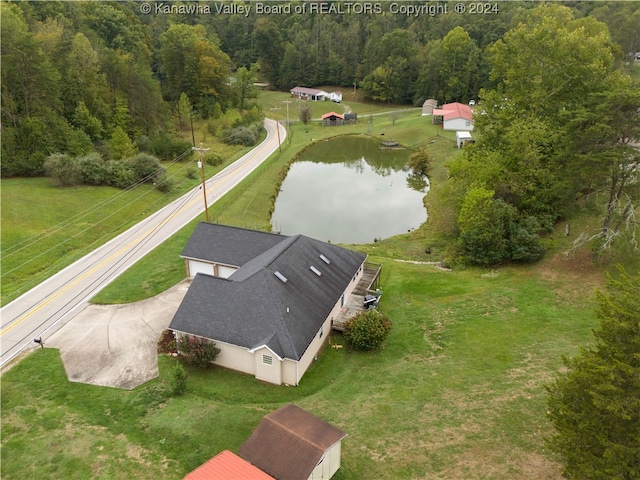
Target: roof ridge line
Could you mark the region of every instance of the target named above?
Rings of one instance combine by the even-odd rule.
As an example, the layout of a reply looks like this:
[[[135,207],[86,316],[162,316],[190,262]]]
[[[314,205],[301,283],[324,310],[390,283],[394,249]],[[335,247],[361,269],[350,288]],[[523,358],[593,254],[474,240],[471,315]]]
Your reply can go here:
[[[325,449],[293,430],[287,427],[281,423],[277,421],[268,415],[264,418],[266,419],[283,430],[294,435],[296,437],[302,440],[309,445],[310,445],[323,452],[325,451]]]

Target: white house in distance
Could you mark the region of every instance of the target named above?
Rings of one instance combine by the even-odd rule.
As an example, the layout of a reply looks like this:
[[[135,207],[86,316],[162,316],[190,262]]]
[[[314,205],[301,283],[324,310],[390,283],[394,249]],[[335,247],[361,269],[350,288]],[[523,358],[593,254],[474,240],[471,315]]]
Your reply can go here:
[[[338,317],[363,276],[366,255],[300,235],[286,236],[216,224],[201,222],[196,227],[181,255],[186,261],[188,275],[195,277],[168,327],[176,334],[185,334],[214,341],[220,352],[214,363],[223,367],[254,375],[256,379],[275,384],[297,385],[328,338],[334,318]]]
[[[298,98],[305,100],[319,101],[330,100],[336,103],[340,103],[342,100],[342,92],[337,91],[333,92],[327,92],[322,90],[311,88],[298,86],[290,90],[291,97]]]
[[[473,122],[473,112],[469,106],[458,102],[446,104],[441,107],[441,108],[433,110],[433,123],[442,124],[444,130],[463,131],[472,131],[474,127]]]
[[[238,452],[240,456],[264,472],[279,480],[329,480],[341,466],[341,442],[347,436],[345,432],[293,404],[288,404],[265,416]]]
[[[312,88],[304,87],[295,87],[289,91],[292,97],[299,98],[305,100],[320,101],[324,101],[328,97],[328,93],[322,90]]]

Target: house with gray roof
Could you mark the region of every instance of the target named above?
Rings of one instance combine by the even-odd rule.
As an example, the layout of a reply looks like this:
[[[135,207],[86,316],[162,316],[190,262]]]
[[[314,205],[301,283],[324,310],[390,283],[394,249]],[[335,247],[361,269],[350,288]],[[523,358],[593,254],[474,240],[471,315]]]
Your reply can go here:
[[[300,235],[286,236],[227,226],[201,222],[196,228],[182,253],[192,282],[169,327],[174,333],[192,335],[214,341],[221,350],[214,364],[254,375],[257,379],[276,384],[297,385],[328,337],[334,320],[345,306],[363,274],[366,255]]]

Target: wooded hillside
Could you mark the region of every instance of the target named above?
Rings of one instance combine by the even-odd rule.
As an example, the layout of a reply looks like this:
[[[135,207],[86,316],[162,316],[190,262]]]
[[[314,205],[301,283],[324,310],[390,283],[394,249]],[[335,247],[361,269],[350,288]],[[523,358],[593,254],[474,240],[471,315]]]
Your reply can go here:
[[[151,11],[145,14],[139,2],[2,2],[2,176],[42,175],[44,158],[55,152],[79,155],[97,151],[108,157],[112,136],[120,129],[143,150],[150,151],[149,142],[166,143],[165,133],[173,129],[169,121],[182,114],[177,102],[183,93],[201,118],[219,117],[230,108],[239,108],[242,113],[251,108],[247,87],[258,73],[274,89],[287,89],[294,86],[335,85],[358,88],[372,100],[420,105],[425,98],[465,102],[478,96],[481,89],[494,86],[499,78],[490,78],[491,46],[534,7],[531,2],[498,2],[496,8],[481,15],[455,14],[451,3],[445,15],[391,13],[388,1],[369,11],[327,3],[326,8],[295,14],[258,14],[253,7],[247,15],[226,13],[213,7],[226,3],[171,2],[172,12],[179,12],[179,6],[204,6],[194,14],[164,13],[151,1]],[[640,6],[635,2],[569,4],[576,18],[588,16],[608,23],[617,62],[623,61],[628,53],[640,51]],[[156,145],[154,153],[163,150],[168,157],[173,150]]]

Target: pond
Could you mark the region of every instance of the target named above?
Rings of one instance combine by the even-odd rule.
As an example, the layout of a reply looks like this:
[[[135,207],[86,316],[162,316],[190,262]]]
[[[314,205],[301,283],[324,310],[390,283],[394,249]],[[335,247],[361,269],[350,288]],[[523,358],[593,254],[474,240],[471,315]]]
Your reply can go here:
[[[380,148],[380,142],[366,137],[347,136],[321,142],[305,151],[300,159],[292,164],[276,201],[271,223],[274,230],[286,235],[302,234],[319,240],[351,244],[367,243],[410,231],[420,226],[428,218],[423,202],[423,198],[429,188],[427,178],[413,176],[406,166],[411,150]]]

